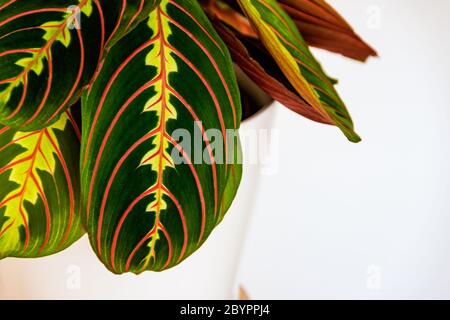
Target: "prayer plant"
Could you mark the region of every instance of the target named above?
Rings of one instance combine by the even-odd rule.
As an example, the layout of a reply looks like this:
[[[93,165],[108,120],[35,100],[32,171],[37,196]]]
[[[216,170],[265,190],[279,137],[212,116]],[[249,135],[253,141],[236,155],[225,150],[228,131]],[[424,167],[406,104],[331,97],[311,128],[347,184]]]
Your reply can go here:
[[[358,142],[349,113],[334,88],[335,80],[327,76],[310,51],[309,46],[319,47],[362,61],[377,54],[360,39],[342,17],[323,0],[239,0],[231,1],[165,0],[0,0],[0,259],[8,257],[34,258],[53,254],[67,248],[86,233],[97,256],[110,271],[117,273],[165,270],[179,264],[199,248],[223,218],[237,192],[242,172],[237,131],[242,120],[256,112],[259,106],[247,102],[247,92],[239,89],[235,68],[239,68],[266,93],[297,113],[314,121],[337,126],[350,141]]]

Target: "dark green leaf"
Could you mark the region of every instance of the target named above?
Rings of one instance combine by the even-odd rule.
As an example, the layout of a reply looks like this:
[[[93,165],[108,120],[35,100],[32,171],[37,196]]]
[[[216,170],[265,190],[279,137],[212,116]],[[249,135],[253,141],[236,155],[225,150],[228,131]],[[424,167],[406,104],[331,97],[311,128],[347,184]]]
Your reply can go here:
[[[147,270],[162,270],[175,266],[199,248],[223,217],[236,193],[241,178],[241,165],[227,159],[239,156],[238,139],[234,136],[228,137],[226,131],[239,129],[241,114],[241,105],[233,67],[228,51],[195,0],[165,0],[147,19],[112,47],[90,91],[83,99],[83,126],[82,165],[82,185],[87,228],[92,246],[103,263],[115,273],[133,272],[138,273]],[[175,132],[181,129],[192,139],[178,137]]]
[[[7,257],[38,257],[48,255],[62,250],[70,245],[85,232],[81,229],[79,170],[80,132],[77,124],[68,111],[51,127],[32,132],[18,132],[7,127],[0,126],[0,259]]]

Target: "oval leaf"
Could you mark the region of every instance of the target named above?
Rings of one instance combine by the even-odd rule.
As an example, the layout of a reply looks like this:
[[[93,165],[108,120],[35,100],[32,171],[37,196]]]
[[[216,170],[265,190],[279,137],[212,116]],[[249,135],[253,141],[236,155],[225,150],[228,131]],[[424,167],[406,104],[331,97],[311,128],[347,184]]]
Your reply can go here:
[[[97,67],[106,43],[113,42],[128,31],[155,7],[157,0],[150,1],[138,0],[38,0],[0,0],[0,122],[12,128],[28,131],[41,129],[57,121],[59,116],[79,98],[82,90],[89,82]]]
[[[32,132],[18,132],[7,127],[0,126],[0,259],[7,257],[39,257],[55,253],[67,247],[79,238],[83,233],[80,221],[79,152],[80,148],[79,129],[69,112],[65,113],[58,122],[48,128]]]
[[[99,9],[92,0],[73,0],[69,1],[51,0],[40,1],[14,0],[12,1],[0,1],[0,122],[10,127],[25,130],[41,129],[58,120],[59,116],[78,99],[82,87],[87,84],[97,65],[101,48],[101,17]]]
[[[236,135],[227,137],[227,129],[233,132],[240,127],[241,104],[230,54],[195,0],[164,0],[149,18],[113,46],[89,93],[83,99],[83,117],[82,176],[83,204],[86,209],[86,222],[91,244],[102,262],[114,273],[134,272],[138,273],[148,270],[162,270],[175,266],[199,248],[223,217],[236,193],[241,175],[241,166],[226,160],[240,155]]]
[[[240,5],[258,32],[260,38],[294,88],[304,100],[326,119],[340,128],[350,141],[357,142],[361,140],[353,129],[353,123],[347,109],[335,90],[332,83],[313,56],[294,23],[275,0],[238,0]]]

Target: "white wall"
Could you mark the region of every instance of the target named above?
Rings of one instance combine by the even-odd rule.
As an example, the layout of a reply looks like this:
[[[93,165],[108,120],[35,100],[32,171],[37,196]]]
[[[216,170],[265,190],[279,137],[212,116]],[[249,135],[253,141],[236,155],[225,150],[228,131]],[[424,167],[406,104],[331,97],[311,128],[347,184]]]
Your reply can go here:
[[[338,89],[351,111],[363,142],[358,145],[349,144],[336,129],[322,126],[300,118],[282,107],[278,108],[276,127],[280,132],[280,168],[276,175],[264,177],[252,224],[252,231],[247,243],[238,282],[244,284],[252,298],[450,298],[450,124],[450,0],[332,0],[333,4],[379,52],[381,57],[364,65],[324,52],[316,53],[327,71],[341,80]],[[372,14],[379,9],[381,14],[380,26],[375,25]]]

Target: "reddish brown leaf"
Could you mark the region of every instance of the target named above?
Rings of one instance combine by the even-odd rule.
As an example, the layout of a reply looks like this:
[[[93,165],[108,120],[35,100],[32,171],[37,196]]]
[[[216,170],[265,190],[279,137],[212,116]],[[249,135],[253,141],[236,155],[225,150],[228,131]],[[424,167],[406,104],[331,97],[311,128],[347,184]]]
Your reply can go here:
[[[234,61],[260,88],[276,100],[290,109],[299,114],[314,121],[330,124],[326,119],[302,99],[294,90],[266,49],[260,45],[258,41],[244,37],[240,38],[217,19],[212,19],[215,27],[227,45]]]
[[[352,28],[342,17],[339,13],[323,0],[279,0],[279,2],[295,22],[305,40],[309,45],[335,52],[360,61],[364,61],[371,56],[377,56],[377,52],[366,43],[356,34]]]
[[[242,34],[243,35],[248,37],[259,38],[256,32],[251,25],[249,21],[243,14],[227,4],[227,3],[220,1],[208,1],[204,6],[205,11],[210,15],[215,17]]]

